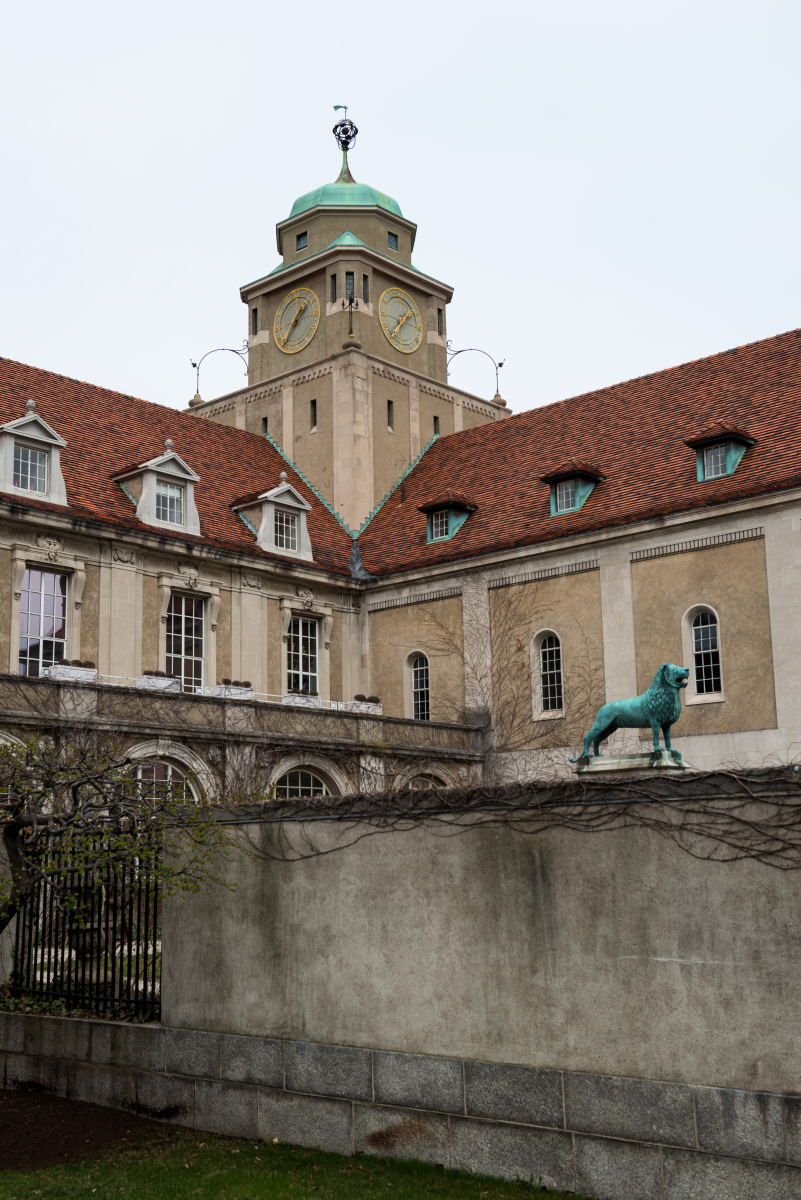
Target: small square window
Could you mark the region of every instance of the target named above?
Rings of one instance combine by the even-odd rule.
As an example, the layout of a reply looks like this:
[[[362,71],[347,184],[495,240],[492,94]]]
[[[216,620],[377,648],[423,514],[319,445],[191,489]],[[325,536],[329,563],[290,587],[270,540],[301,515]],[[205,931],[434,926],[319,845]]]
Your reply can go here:
[[[445,509],[435,511],[432,515],[432,539],[437,539],[447,537],[449,533],[449,510]]]
[[[182,525],[184,521],[183,511],[184,507],[184,490],[182,486],[172,484],[157,480],[156,491],[156,519],[162,521],[173,524]]]
[[[44,451],[40,451],[23,445],[15,444],[14,449],[14,473],[13,477],[14,487],[27,491],[43,493],[47,492],[47,475],[48,453]]]
[[[390,250],[397,251],[398,249],[398,235],[394,233],[388,232],[388,247]]]
[[[558,482],[556,486],[556,504],[557,512],[562,512],[569,511],[575,508],[576,504],[576,479],[569,479]]]
[[[297,525],[298,519],[295,514],[276,509],[275,514],[275,539],[276,547],[293,551],[297,551]]]
[[[296,236],[296,251],[300,250],[307,247],[308,243],[307,232],[303,232]]]
[[[727,443],[722,443],[704,448],[704,478],[709,479],[728,475],[727,460]]]

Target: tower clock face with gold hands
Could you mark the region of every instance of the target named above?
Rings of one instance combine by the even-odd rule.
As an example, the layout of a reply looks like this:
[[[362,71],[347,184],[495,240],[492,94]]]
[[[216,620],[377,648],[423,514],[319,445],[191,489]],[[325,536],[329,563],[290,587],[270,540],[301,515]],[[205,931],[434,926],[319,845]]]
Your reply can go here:
[[[402,353],[413,353],[419,346],[422,339],[422,321],[420,313],[413,299],[403,290],[395,286],[384,291],[379,302],[379,317],[384,334],[392,345]]]
[[[317,330],[320,316],[319,300],[313,291],[299,287],[286,296],[277,310],[274,323],[274,336],[277,347],[285,353],[296,353],[305,347],[312,339]]]

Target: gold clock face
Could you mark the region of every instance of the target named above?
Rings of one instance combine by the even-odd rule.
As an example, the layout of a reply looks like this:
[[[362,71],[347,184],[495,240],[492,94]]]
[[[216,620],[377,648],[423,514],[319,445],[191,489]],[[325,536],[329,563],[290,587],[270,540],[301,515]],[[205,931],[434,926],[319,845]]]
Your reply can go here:
[[[384,291],[379,302],[379,316],[382,328],[386,337],[395,348],[403,353],[413,353],[419,346],[422,339],[422,321],[420,313],[413,299],[403,290],[395,286]]]
[[[286,296],[277,311],[274,323],[274,336],[277,347],[285,353],[296,353],[305,347],[312,339],[317,330],[320,316],[320,308],[318,299],[314,292],[305,288],[298,288]]]

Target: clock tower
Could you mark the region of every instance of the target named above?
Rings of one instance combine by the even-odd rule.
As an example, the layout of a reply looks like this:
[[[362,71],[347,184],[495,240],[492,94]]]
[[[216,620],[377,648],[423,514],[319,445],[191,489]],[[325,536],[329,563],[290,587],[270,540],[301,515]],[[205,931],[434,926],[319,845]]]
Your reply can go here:
[[[198,396],[189,408],[199,416],[271,436],[355,532],[435,435],[445,435],[506,416],[500,396],[491,402],[447,386],[447,310],[453,288],[411,265],[417,226],[403,215],[397,202],[385,193],[353,179],[347,157],[358,132],[351,121],[342,120],[333,129],[343,157],[338,178],[299,197],[276,229],[279,265],[239,290],[248,313],[249,387],[205,403]]]

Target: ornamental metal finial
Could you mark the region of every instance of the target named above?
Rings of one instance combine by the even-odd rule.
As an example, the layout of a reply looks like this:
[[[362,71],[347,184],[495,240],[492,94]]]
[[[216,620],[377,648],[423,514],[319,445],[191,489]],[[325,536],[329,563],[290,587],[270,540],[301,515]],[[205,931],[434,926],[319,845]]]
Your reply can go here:
[[[333,128],[333,133],[338,145],[346,153],[354,144],[358,133],[358,129],[352,121],[347,118],[347,106],[337,105],[333,107],[336,111],[343,109],[345,113],[345,117],[337,122]]]

